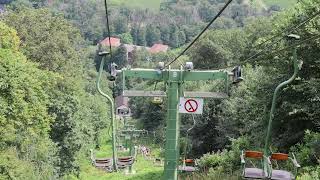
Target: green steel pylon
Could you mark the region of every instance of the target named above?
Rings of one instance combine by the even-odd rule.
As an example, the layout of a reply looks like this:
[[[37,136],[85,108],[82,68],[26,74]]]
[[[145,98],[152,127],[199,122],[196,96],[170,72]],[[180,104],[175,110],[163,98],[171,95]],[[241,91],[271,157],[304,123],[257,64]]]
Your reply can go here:
[[[179,98],[182,97],[197,97],[220,98],[226,98],[228,94],[221,95],[221,93],[191,92],[184,92],[183,86],[184,82],[189,81],[199,81],[216,80],[220,79],[225,80],[226,91],[228,90],[229,76],[234,75],[224,70],[204,71],[194,71],[191,69],[171,69],[169,66],[169,69],[124,69],[118,72],[122,72],[123,83],[125,82],[126,77],[147,79],[148,80],[165,81],[167,88],[167,93],[156,91],[125,91],[124,89],[123,95],[129,97],[141,96],[144,97],[167,97],[168,105],[167,114],[167,118],[165,154],[165,161],[163,179],[166,180],[177,180],[178,174],[178,170],[177,170],[179,158],[179,150],[180,116],[178,112]],[[123,89],[126,87],[123,84]]]

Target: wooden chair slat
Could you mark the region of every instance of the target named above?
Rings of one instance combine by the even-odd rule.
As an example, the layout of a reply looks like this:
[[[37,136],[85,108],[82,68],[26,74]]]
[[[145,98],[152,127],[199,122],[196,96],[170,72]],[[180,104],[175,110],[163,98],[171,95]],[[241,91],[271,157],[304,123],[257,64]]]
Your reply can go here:
[[[271,159],[274,160],[279,160],[283,161],[288,160],[289,156],[288,154],[280,153],[274,153],[271,155]]]
[[[245,157],[250,158],[258,159],[262,159],[263,157],[263,152],[257,151],[245,151]]]

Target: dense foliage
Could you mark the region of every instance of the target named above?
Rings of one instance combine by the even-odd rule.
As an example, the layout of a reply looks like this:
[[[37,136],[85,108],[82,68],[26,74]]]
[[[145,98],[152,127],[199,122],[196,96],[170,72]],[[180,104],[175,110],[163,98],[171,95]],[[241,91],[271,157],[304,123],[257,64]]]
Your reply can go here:
[[[95,89],[94,83],[96,78],[95,66],[93,60],[95,56],[95,50],[86,49],[84,42],[78,30],[74,27],[61,16],[52,14],[46,9],[34,9],[23,8],[8,12],[3,18],[1,25],[1,62],[1,146],[1,153],[2,159],[0,168],[4,178],[18,178],[26,174],[27,179],[41,179],[35,177],[45,177],[49,179],[71,173],[79,175],[79,166],[77,160],[81,154],[88,153],[88,149],[100,144],[99,138],[102,131],[107,125],[106,103],[100,98]],[[23,160],[22,167],[17,166]],[[79,57],[87,57],[82,59]]]
[[[80,175],[79,159],[88,156],[88,149],[100,146],[104,131],[108,124],[108,105],[95,90],[96,68],[100,61],[96,56],[96,44],[106,36],[104,9],[101,2],[89,0],[55,1],[51,4],[44,0],[17,0],[5,2],[11,3],[6,12],[1,14],[0,31],[0,179],[56,179]],[[272,132],[271,151],[295,152],[298,160],[303,167],[300,176],[306,179],[317,179],[320,175],[319,163],[320,153],[320,99],[319,95],[320,83],[320,46],[319,33],[320,21],[318,17],[290,32],[290,27],[296,26],[320,10],[320,0],[302,0],[293,8],[288,11],[273,13],[281,9],[277,7],[266,8],[261,1],[251,1],[237,0],[196,44],[173,66],[177,67],[179,62],[192,61],[197,69],[217,69],[242,64],[244,81],[231,87],[230,98],[223,100],[206,100],[204,114],[195,116],[197,124],[189,134],[190,142],[187,157],[199,158],[199,166],[204,173],[198,176],[204,178],[219,179],[225,174],[237,174],[240,170],[239,152],[246,149],[259,150],[263,148],[272,94],[277,85],[290,77],[293,71],[292,62],[292,44],[286,40],[268,39],[283,32],[299,34],[301,38],[298,49],[298,55],[301,67],[298,78],[290,85],[283,89],[278,97]],[[113,59],[107,59],[118,64],[120,68],[128,66],[154,68],[159,61],[168,61],[175,57],[186,43],[190,42],[200,30],[217,12],[225,2],[221,0],[182,0],[178,1],[163,1],[160,10],[156,12],[145,9],[112,6],[110,14],[112,35],[120,38],[123,43],[151,46],[158,41],[169,45],[173,49],[165,53],[151,54],[144,48],[132,52],[133,62],[128,63],[126,50],[123,45],[113,50]],[[147,98],[132,98],[131,105],[134,117],[142,128],[155,132],[155,142],[163,145],[164,139],[166,103],[155,105]],[[127,89],[165,90],[163,83],[149,82],[136,79],[127,82]],[[189,90],[218,91],[222,88],[220,82],[195,82],[184,85]],[[191,116],[183,115],[181,123],[181,140],[182,148],[186,143],[186,130],[192,126],[193,121]],[[107,82],[103,82],[103,88],[109,95],[112,91],[107,87]],[[116,93],[120,93],[121,87],[116,87]],[[120,78],[115,82],[121,85]],[[256,56],[261,50],[265,50]]]
[[[111,34],[122,39],[126,36],[125,42],[132,42],[138,45],[146,45],[151,46],[155,43],[161,42],[175,48],[183,45],[191,40],[200,30],[219,10],[223,5],[225,1],[200,0],[182,0],[176,2],[162,1],[160,11],[155,11],[151,9],[135,8],[124,6],[119,7],[115,6],[111,6],[110,11],[110,20]],[[102,1],[75,0],[73,1],[56,1],[51,5],[54,10],[58,12],[63,12],[64,16],[71,21],[80,29],[83,36],[88,40],[95,44],[106,35],[105,20],[105,13]],[[255,2],[239,1],[235,1],[219,21],[211,28],[218,29],[225,29],[243,26],[247,18],[250,17],[270,15],[274,10],[266,8],[262,1]]]

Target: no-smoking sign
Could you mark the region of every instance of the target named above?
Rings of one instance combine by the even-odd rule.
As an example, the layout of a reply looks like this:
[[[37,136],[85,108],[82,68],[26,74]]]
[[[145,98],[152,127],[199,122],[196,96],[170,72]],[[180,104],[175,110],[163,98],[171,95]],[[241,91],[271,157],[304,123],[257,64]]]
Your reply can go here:
[[[197,98],[185,98],[181,97],[180,99],[179,108],[179,112],[181,113],[198,114],[202,114],[203,110],[203,99]]]

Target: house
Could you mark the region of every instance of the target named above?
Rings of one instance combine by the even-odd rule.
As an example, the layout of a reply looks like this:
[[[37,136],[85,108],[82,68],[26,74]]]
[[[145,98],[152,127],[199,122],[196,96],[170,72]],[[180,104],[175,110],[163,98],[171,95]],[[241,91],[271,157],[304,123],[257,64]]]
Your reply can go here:
[[[122,44],[121,43],[119,38],[111,37],[110,38],[111,46],[114,47],[118,47]],[[104,40],[100,41],[100,44],[104,46],[109,46],[109,37],[105,38]]]
[[[121,95],[115,98],[116,111],[116,115],[119,116],[131,116],[131,111],[129,107],[129,98],[127,97],[125,97]]]
[[[154,53],[167,52],[167,51],[169,48],[169,46],[168,45],[160,44],[154,44],[149,50],[150,53]]]

